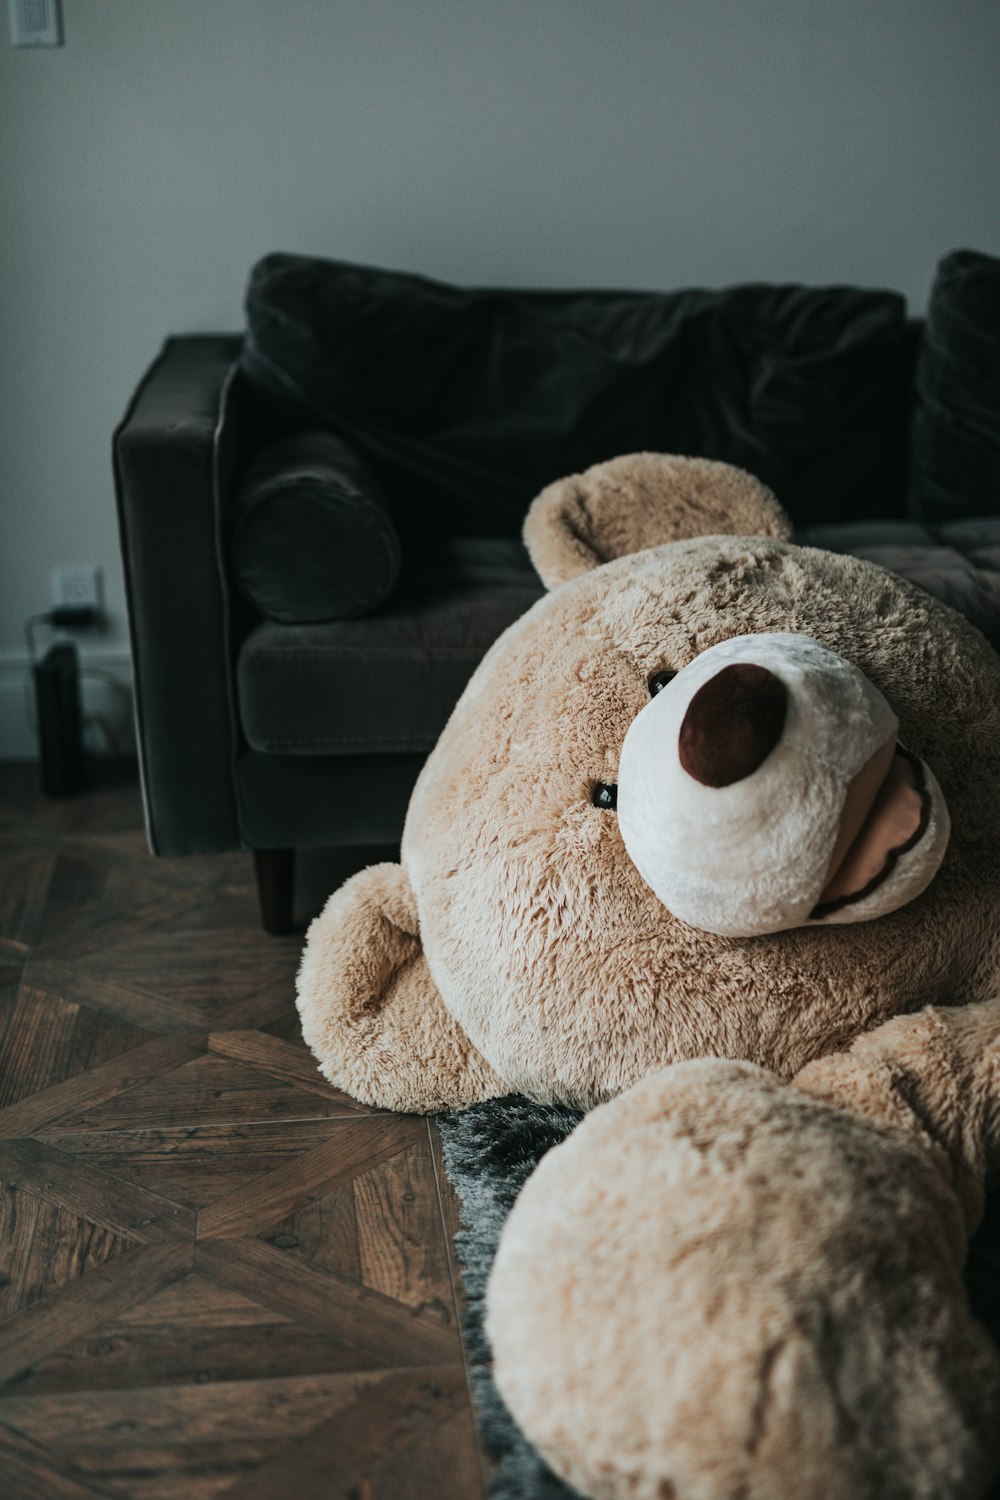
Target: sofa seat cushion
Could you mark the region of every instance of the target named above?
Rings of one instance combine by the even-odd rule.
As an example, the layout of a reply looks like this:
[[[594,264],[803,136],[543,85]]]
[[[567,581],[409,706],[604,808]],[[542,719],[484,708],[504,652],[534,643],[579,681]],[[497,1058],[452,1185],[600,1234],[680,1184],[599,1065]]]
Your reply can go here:
[[[431,749],[472,672],[493,641],[544,592],[518,540],[473,537],[413,550],[405,562],[400,589],[388,606],[363,620],[311,625],[259,624],[245,640],[238,661],[239,707],[244,736],[253,750],[283,756],[425,753]],[[871,560],[920,586],[966,616],[1000,649],[1000,519],[976,519],[929,525],[916,521],[888,520],[809,526],[797,530],[796,542]]]
[[[476,665],[496,638],[544,592],[518,541],[477,542],[452,549],[450,572],[442,560],[415,560],[405,572],[399,589],[386,606],[362,620],[303,625],[262,622],[243,642],[237,668],[239,709],[244,736],[254,750],[290,756],[423,752],[431,750]]]
[[[796,534],[796,542],[867,559],[915,583],[969,618],[996,647],[1000,648],[1000,517],[963,519],[935,524],[898,520],[871,521],[801,527]]]

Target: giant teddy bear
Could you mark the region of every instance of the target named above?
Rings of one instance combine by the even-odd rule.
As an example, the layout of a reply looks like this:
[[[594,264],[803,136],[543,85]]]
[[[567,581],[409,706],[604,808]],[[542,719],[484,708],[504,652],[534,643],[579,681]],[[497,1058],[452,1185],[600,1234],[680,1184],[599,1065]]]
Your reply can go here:
[[[726,464],[644,453],[613,461],[548,487],[529,510],[524,539],[549,593],[499,639],[475,673],[417,783],[398,865],[374,865],[337,891],[310,930],[298,986],[303,1032],[331,1081],[379,1107],[430,1112],[516,1091],[594,1111],[540,1166],[509,1218],[490,1285],[490,1324],[498,1383],[519,1422],[556,1469],[588,1496],[670,1500],[980,1496],[1000,1455],[1000,1362],[967,1311],[958,1274],[988,1174],[1000,1161],[1000,661],[973,627],[920,590],[865,562],[793,545],[789,521],[764,485]]]

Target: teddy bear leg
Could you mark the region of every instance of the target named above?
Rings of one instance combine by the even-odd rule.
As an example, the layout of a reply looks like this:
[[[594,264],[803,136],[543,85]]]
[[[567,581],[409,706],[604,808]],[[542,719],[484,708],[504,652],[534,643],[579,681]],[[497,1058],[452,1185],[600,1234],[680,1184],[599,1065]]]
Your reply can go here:
[[[447,1010],[430,974],[422,949],[415,900],[405,871],[399,864],[385,863],[362,870],[331,896],[320,916],[310,925],[298,978],[297,1001],[305,1039],[331,1083],[376,1108],[423,1113],[464,1105],[510,1092]]]

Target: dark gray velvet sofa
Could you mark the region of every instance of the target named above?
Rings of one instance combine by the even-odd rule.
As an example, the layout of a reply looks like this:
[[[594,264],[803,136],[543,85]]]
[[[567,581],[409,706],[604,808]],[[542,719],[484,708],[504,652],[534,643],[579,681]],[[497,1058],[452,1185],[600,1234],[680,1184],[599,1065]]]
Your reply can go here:
[[[163,855],[243,849],[255,852],[264,923],[275,932],[289,928],[295,849],[350,848],[361,865],[371,847],[398,841],[413,781],[470,674],[489,646],[542,592],[518,537],[524,510],[545,482],[617,453],[642,449],[699,453],[742,464],[770,483],[792,514],[800,541],[865,556],[910,578],[964,612],[1000,646],[1000,261],[959,251],[939,266],[926,323],[914,323],[894,293],[762,286],[662,294],[469,291],[371,268],[276,254],[252,273],[244,334],[171,337],[141,382],[114,437],[114,465],[134,664],[139,751],[150,849]],[[344,515],[365,521],[339,533],[336,505],[314,524],[280,485],[282,442],[319,443],[327,433],[347,445],[379,491],[377,513],[347,485]],[[266,529],[249,564],[234,542],[248,511],[248,477],[272,453]],[[346,611],[323,588],[333,577],[364,582]],[[392,543],[375,559],[374,536]],[[296,589],[314,602],[297,612]]]

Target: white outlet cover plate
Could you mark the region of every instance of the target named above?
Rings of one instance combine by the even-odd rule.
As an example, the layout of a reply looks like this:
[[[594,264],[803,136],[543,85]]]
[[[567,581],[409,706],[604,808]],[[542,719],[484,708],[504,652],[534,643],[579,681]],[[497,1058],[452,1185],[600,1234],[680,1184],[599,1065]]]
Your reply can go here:
[[[8,0],[12,46],[17,47],[58,47],[62,45],[62,24],[60,0]]]
[[[101,572],[100,567],[89,565],[59,567],[52,569],[52,603],[56,606],[91,607],[99,610],[101,603]]]

